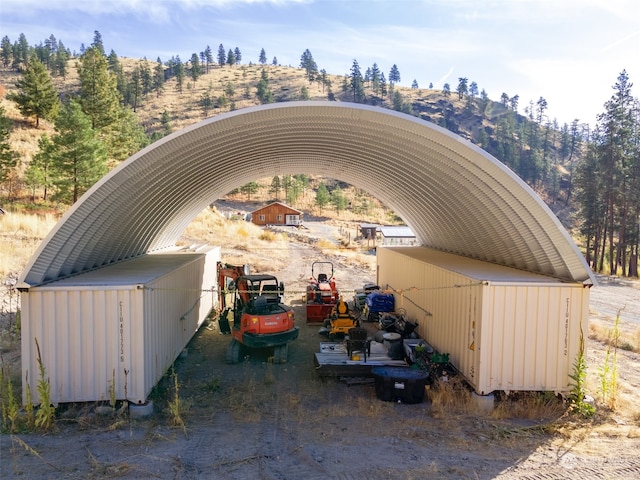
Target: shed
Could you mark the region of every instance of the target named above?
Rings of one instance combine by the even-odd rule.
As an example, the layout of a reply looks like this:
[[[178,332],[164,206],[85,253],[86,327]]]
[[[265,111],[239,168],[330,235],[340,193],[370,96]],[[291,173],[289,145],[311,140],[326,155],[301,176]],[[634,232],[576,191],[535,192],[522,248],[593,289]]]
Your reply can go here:
[[[569,393],[574,362],[579,352],[581,334],[587,331],[590,283],[562,281],[551,277],[422,247],[379,247],[377,251],[378,285],[394,293],[397,308],[405,309],[409,318],[418,322],[418,334],[441,353],[449,353],[450,361],[481,396],[496,391],[552,391],[558,393]]]
[[[383,226],[379,227],[382,238],[382,245],[416,245],[416,237],[414,232],[407,226]]]
[[[22,379],[27,381],[35,402],[39,402],[37,395],[38,368],[36,340],[51,388],[51,400],[56,403],[109,400],[115,394],[116,399],[140,404],[145,402],[152,389],[167,371],[201,325],[217,301],[216,284],[216,265],[220,258],[220,247],[202,247],[189,249],[177,249],[149,254],[84,273],[22,290]]]
[[[262,226],[267,225],[276,225],[297,226],[302,223],[302,212],[279,202],[275,202],[258,209],[252,212],[252,221],[254,224]]]
[[[360,224],[360,233],[363,239],[373,239],[375,240],[378,228],[378,225],[374,224],[366,223],[362,223],[364,224]]]

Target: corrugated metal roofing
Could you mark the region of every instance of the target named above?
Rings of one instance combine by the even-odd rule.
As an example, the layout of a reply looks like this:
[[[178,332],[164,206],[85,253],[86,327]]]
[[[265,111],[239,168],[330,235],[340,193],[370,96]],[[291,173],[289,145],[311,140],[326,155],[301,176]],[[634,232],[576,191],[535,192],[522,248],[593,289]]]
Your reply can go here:
[[[512,268],[501,265],[492,264],[474,259],[427,248],[412,246],[395,247],[391,246],[383,246],[378,248],[401,254],[423,263],[427,263],[446,271],[453,272],[476,280],[480,282],[490,282],[494,284],[504,283],[513,284],[533,284],[556,285],[560,284],[561,280],[537,273]]]
[[[386,109],[362,105],[330,102],[290,102],[237,110],[202,121],[162,139],[129,158],[103,178],[72,207],[41,244],[21,277],[27,285],[36,285],[172,246],[192,219],[210,203],[235,188],[259,178],[285,174],[310,173],[343,180],[375,196],[402,217],[423,246],[572,281],[596,282],[581,253],[555,216],[535,193],[503,164],[473,144],[444,129],[411,116]]]
[[[408,227],[400,226],[382,226],[378,228],[383,237],[403,238],[414,238],[415,236],[414,232]]]

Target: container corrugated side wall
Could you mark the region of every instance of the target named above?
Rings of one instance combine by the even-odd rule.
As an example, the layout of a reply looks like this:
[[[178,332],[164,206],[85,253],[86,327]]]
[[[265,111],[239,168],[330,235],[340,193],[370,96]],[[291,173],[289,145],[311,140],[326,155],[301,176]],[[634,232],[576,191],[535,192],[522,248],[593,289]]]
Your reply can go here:
[[[23,292],[21,300],[23,313],[22,336],[22,381],[30,388],[34,403],[41,403],[36,388],[39,378],[39,367],[37,359],[36,340],[39,346],[46,377],[51,385],[51,402],[56,403],[109,400],[114,393],[119,400],[125,398],[125,384],[131,393],[144,386],[133,385],[126,373],[138,368],[132,364],[128,353],[132,348],[132,330],[131,318],[142,318],[142,290],[77,288],[72,290],[56,288],[41,288]],[[26,401],[26,388],[23,388],[23,401]]]
[[[149,284],[144,290],[144,315],[143,348],[131,354],[144,356],[141,360],[144,364],[144,391],[129,399],[134,402],[142,402],[170,367],[204,321],[214,304],[215,294],[213,290],[216,279],[216,264],[218,249],[205,256],[201,255],[192,261]],[[140,372],[132,372],[135,378]]]
[[[404,308],[409,319],[418,322],[418,334],[428,342],[440,353],[448,353],[451,363],[465,375],[475,389],[479,362],[479,338],[476,338],[482,314],[482,284],[461,274],[421,261],[391,249],[379,248],[377,252],[378,274],[378,282],[382,288],[388,286],[395,290],[396,309]]]
[[[488,393],[495,390],[512,391],[551,391],[562,394],[571,390],[570,377],[579,347],[581,330],[587,335],[589,289],[579,284],[560,284],[554,285],[493,285],[485,290],[485,311],[481,328],[482,348],[478,382],[480,392]]]

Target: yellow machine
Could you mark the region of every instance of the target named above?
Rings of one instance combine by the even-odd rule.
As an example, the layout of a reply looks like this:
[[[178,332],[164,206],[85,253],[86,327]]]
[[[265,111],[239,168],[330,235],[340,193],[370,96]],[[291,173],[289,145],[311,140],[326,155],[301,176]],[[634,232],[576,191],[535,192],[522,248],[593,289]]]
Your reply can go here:
[[[341,296],[340,298],[329,316],[324,322],[330,338],[334,337],[347,335],[349,330],[354,327],[359,327],[359,321],[351,313],[347,303]]]

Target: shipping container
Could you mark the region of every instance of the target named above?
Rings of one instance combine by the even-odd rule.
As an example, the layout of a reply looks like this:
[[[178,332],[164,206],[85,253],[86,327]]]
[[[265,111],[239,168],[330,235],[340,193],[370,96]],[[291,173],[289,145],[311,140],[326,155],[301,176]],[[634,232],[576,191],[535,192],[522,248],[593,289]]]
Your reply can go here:
[[[26,289],[21,293],[23,402],[29,388],[36,404],[40,401],[36,387],[39,380],[39,354],[49,383],[52,403],[99,401],[115,398],[138,404],[145,403],[152,389],[167,371],[217,303],[216,266],[220,258],[220,247],[192,247],[149,254],[46,284]]]
[[[587,333],[590,283],[566,282],[550,277],[422,247],[379,247],[377,251],[378,283],[385,291],[392,292],[396,299],[396,310],[404,310],[408,318],[419,323],[417,333],[440,353],[448,353],[450,362],[481,396],[497,391],[551,391],[562,394],[570,391],[574,363],[579,352],[581,335]]]

